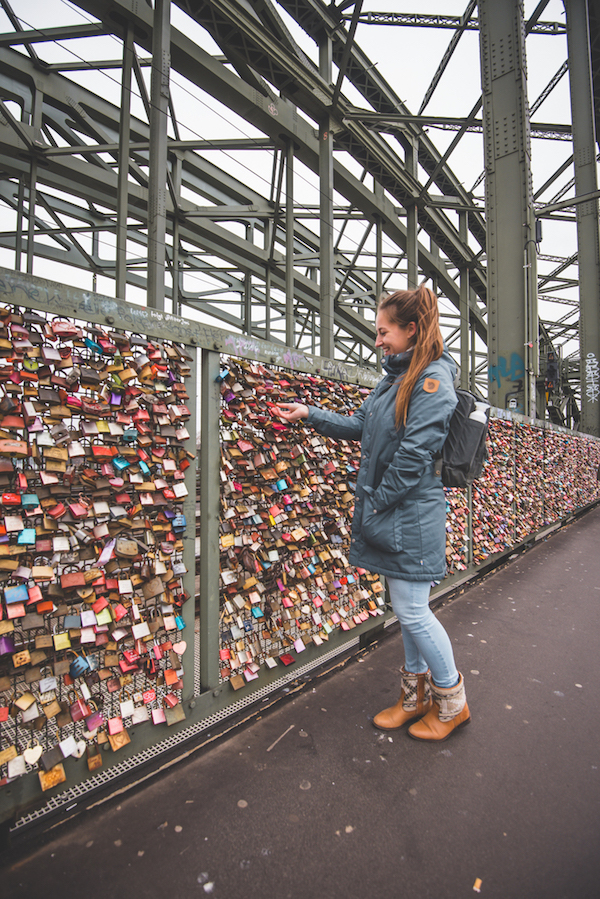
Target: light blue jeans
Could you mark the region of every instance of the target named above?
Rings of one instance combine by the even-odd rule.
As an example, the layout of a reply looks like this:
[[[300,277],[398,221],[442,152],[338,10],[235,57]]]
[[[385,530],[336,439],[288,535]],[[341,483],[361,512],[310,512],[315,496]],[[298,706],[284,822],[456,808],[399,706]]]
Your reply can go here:
[[[405,668],[407,672],[416,673],[426,672],[429,667],[435,685],[442,688],[454,687],[459,682],[459,674],[456,667],[452,647],[448,634],[429,606],[430,583],[421,581],[409,581],[398,579],[386,578],[389,598],[394,612],[400,622],[405,650]]]

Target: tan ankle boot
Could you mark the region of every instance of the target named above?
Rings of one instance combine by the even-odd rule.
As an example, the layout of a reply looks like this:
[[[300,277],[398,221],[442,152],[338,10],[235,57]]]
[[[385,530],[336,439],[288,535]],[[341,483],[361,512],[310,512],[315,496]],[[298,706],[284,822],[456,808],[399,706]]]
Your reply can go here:
[[[399,701],[393,706],[377,714],[372,721],[375,727],[385,730],[393,730],[399,728],[408,722],[425,715],[431,707],[431,696],[428,673],[416,674],[406,672],[402,667],[401,672],[402,692]]]
[[[463,678],[460,674],[458,686],[446,689],[438,687],[431,681],[431,690],[433,702],[429,711],[422,719],[411,726],[408,731],[410,737],[417,740],[442,742],[447,739],[457,728],[470,723],[470,714],[466,699]]]

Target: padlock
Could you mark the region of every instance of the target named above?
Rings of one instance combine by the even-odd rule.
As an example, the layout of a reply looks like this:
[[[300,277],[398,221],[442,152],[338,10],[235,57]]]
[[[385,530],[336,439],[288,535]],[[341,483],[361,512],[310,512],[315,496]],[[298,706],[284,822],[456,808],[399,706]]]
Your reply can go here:
[[[15,649],[12,655],[12,664],[15,669],[20,668],[31,663],[31,653],[28,647],[28,641],[21,632],[15,630],[13,633],[13,638],[15,641]],[[12,606],[8,608],[16,608]]]
[[[55,766],[61,763],[63,759],[62,753],[58,744],[53,747],[53,748],[42,753],[39,760],[39,764],[43,771],[50,771]]]
[[[71,591],[86,585],[85,573],[81,570],[77,569],[75,571],[62,572],[60,579],[60,585],[63,591]]]
[[[76,722],[81,721],[89,715],[91,711],[88,704],[81,697],[77,695],[76,691],[71,691],[69,694],[69,712],[73,721]]]
[[[187,525],[186,516],[181,513],[175,515],[172,521],[172,528],[175,533],[183,533],[185,530]]]
[[[128,664],[134,664],[139,661],[140,655],[138,651],[134,649],[126,649],[122,652]]]
[[[124,537],[118,537],[115,546],[115,552],[118,557],[124,559],[132,559],[140,554],[140,548],[135,540]]]
[[[12,654],[15,650],[14,636],[10,633],[7,633],[0,635],[0,657],[3,656]]]
[[[113,734],[109,732],[108,737],[108,741],[113,751],[117,751],[127,745],[131,742],[127,730],[123,728],[123,729]]]
[[[177,700],[172,706],[169,701],[173,694],[168,694],[165,698],[165,706],[164,708],[167,726],[172,726],[186,719],[185,712],[182,704]]]
[[[21,720],[24,724],[28,724],[37,720],[40,716],[40,712],[36,701],[34,701],[21,710]],[[15,704],[18,706],[19,700],[23,701],[29,694],[24,694],[17,699]]]
[[[86,758],[88,770],[92,772],[102,767],[102,755],[98,744],[94,742],[86,744]]]
[[[104,717],[98,706],[97,702],[93,699],[89,701],[90,714],[85,719],[85,724],[89,732],[96,730],[104,724]]]
[[[125,688],[122,689],[120,696],[120,712],[121,718],[127,718],[132,716],[134,711],[134,701]],[[125,699],[122,697],[125,696]]]
[[[123,471],[130,466],[130,462],[125,458],[121,455],[115,456],[112,460],[112,464],[116,471],[119,472]]]
[[[29,600],[28,587],[24,584],[18,584],[20,585],[6,587],[4,590],[4,598],[7,605],[10,605],[14,603],[27,603]]]
[[[42,701],[42,707],[45,715],[48,720],[52,719],[59,715],[61,711],[61,707],[55,695],[51,693],[45,695],[53,697],[47,702]]]
[[[69,672],[70,676],[75,679],[82,676],[91,669],[84,654],[78,655],[73,651],[75,658],[70,662]]]
[[[47,676],[46,676],[39,681],[39,687],[40,693],[45,693],[58,690],[58,681],[56,677],[52,674]]]

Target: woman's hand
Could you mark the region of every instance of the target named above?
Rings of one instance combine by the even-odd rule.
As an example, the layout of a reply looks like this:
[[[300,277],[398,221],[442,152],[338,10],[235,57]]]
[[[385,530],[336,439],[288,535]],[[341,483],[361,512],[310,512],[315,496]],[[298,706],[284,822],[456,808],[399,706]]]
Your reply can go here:
[[[289,423],[294,423],[303,418],[307,418],[309,413],[308,407],[306,405],[297,403],[280,403],[275,406],[273,411],[283,420]]]

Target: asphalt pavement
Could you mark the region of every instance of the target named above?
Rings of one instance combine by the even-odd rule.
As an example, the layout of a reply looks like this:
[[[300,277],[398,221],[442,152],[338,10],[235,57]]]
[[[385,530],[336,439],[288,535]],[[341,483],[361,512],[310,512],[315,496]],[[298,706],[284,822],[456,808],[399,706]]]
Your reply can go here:
[[[403,730],[387,735],[371,725],[372,716],[398,698],[402,643],[398,627],[341,666],[293,691],[253,720],[146,783],[49,830],[16,840],[0,869],[2,897],[55,898],[81,894],[90,899],[154,897],[236,899],[366,899],[380,895],[396,899],[456,899],[477,895],[492,899],[597,899],[600,894],[600,719],[593,696],[599,658],[600,610],[600,508],[593,510],[463,592],[437,613],[451,636],[458,665],[465,678],[473,722],[440,745],[412,741]]]

